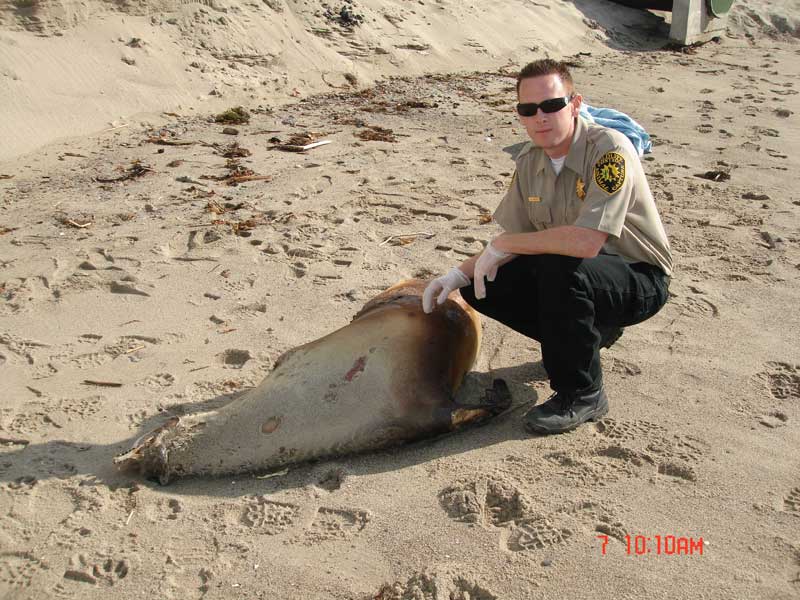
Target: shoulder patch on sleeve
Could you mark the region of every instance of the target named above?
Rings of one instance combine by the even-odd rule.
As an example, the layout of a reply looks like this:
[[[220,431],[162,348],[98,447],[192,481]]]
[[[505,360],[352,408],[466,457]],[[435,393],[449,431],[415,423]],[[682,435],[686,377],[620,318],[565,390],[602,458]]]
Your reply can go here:
[[[620,189],[625,182],[626,174],[626,167],[624,155],[612,151],[604,154],[596,163],[594,167],[594,179],[596,184],[609,195],[614,193]]]

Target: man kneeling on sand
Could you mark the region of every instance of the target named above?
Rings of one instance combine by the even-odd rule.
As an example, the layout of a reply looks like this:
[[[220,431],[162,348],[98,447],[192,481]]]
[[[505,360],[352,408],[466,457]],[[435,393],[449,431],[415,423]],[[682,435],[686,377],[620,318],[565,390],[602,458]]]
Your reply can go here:
[[[565,64],[545,58],[524,66],[517,79],[517,113],[531,140],[516,157],[516,170],[509,189],[493,216],[504,232],[479,253],[430,283],[424,293],[423,306],[428,313],[458,287],[466,302],[482,313],[541,343],[542,358],[554,395],[525,414],[526,427],[537,433],[558,433],[572,430],[585,421],[598,419],[608,412],[608,400],[604,390],[599,350],[610,347],[621,335],[623,327],[637,324],[655,315],[667,301],[672,262],[669,243],[636,150],[621,132],[586,122],[579,114],[582,97],[575,92],[572,78]]]

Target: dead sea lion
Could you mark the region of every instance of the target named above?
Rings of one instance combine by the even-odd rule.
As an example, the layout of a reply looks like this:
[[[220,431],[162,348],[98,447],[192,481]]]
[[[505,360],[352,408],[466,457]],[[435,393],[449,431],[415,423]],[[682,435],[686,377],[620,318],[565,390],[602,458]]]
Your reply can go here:
[[[499,386],[479,404],[463,405],[455,400],[455,393],[479,353],[481,330],[479,315],[455,292],[431,314],[425,315],[420,301],[426,281],[410,280],[401,282],[368,301],[348,325],[324,337],[283,353],[262,383],[218,410],[171,418],[164,425],[139,439],[131,450],[115,458],[115,463],[167,484],[172,478],[190,475],[217,475],[266,470],[297,462],[389,447],[403,442],[439,434],[499,414],[511,404],[507,388]]]

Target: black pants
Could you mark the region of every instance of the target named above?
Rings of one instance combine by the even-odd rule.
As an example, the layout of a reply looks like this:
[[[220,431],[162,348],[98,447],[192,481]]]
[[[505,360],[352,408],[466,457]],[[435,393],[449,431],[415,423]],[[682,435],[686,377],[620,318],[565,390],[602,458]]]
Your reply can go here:
[[[541,343],[543,363],[550,379],[550,385],[556,392],[585,392],[598,389],[603,380],[599,355],[602,332],[639,323],[656,314],[667,301],[669,280],[660,268],[646,263],[628,263],[617,255],[601,254],[594,258],[583,259],[559,255],[521,255],[500,268],[494,282],[486,282],[487,295],[482,301],[475,298],[473,285],[461,289],[462,298],[478,311]]]

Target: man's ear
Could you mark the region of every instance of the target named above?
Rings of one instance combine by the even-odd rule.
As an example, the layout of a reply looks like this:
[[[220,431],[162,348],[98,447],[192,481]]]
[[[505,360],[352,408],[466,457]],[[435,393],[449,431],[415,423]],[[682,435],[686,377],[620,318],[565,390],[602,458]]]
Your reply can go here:
[[[575,94],[571,100],[572,114],[573,117],[577,117],[579,114],[583,99],[581,94]]]

